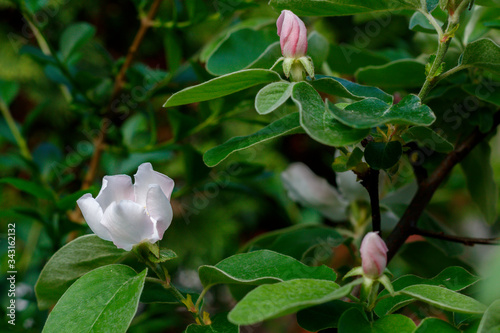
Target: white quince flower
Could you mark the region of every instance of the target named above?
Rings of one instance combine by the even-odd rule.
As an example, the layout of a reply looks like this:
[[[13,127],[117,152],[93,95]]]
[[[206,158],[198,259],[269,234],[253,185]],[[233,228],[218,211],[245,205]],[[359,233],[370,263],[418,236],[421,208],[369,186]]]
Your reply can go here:
[[[338,190],[327,182],[327,180],[318,176],[306,165],[300,162],[296,162],[289,165],[287,169],[282,172],[281,176],[284,186],[292,200],[299,203],[303,206],[317,210],[325,217],[335,221],[346,220],[348,219],[346,211],[350,201],[368,201],[368,196],[365,190],[360,183],[356,181],[356,176],[353,172],[348,172],[337,174],[337,178]]]
[[[131,178],[127,175],[104,176],[101,190],[95,200],[89,192],[76,201],[87,223],[93,232],[102,239],[111,241],[119,248],[130,251],[134,245],[146,241],[154,243],[162,239],[164,233],[171,223],[173,215],[170,199],[174,186],[174,181],[165,175],[153,170],[151,163],[143,163],[139,167],[137,172],[134,176],[136,184],[132,185]]]
[[[333,220],[342,220],[346,219],[346,215],[345,211],[348,205],[348,203],[339,192],[324,179],[318,176],[306,165],[300,162],[296,162],[289,165],[287,169],[281,173],[281,177],[285,188],[288,192],[288,196],[294,201],[299,203],[306,207],[312,208],[317,210],[324,216]]]

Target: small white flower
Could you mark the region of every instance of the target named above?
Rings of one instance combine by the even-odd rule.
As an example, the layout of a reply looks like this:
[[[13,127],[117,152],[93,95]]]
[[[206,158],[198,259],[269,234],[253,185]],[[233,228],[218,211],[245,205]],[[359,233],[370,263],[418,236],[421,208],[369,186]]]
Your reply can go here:
[[[288,193],[288,195],[293,201],[297,202],[306,207],[314,209],[318,211],[324,216],[332,220],[337,221],[348,219],[346,211],[350,201],[360,200],[361,201],[368,201],[369,199],[365,189],[356,180],[356,176],[353,172],[348,172],[337,174],[337,178],[338,190],[327,182],[327,180],[318,176],[306,165],[300,162],[296,162],[289,165],[287,169],[282,172],[281,176],[284,186]]]
[[[94,199],[91,194],[86,194],[76,201],[88,225],[96,235],[105,240],[111,241],[119,248],[130,251],[134,245],[147,241],[154,243],[162,239],[164,233],[171,223],[173,216],[172,208],[170,202],[170,197],[174,187],[174,181],[165,175],[155,171],[150,163],[143,163],[139,167],[137,172],[134,176],[136,182],[133,186],[130,176],[126,175],[105,176],[98,196]]]

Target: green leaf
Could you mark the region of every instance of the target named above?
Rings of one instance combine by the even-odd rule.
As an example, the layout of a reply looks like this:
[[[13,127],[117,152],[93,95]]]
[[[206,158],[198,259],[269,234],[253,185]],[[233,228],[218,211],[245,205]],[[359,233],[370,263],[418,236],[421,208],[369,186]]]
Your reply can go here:
[[[222,75],[227,74],[244,69],[252,65],[266,50],[270,45],[279,40],[276,32],[270,29],[260,30],[256,30],[249,28],[243,28],[230,33],[223,39],[208,57],[206,67],[208,72],[214,75]]]
[[[358,83],[394,90],[413,88],[418,88],[422,86],[425,81],[425,64],[415,60],[410,60],[405,59],[401,60],[397,60],[381,66],[369,66],[358,70],[355,74]]]
[[[154,263],[163,263],[177,258],[178,257],[176,253],[172,250],[171,249],[161,248],[159,252],[159,256],[157,258],[155,255],[151,255],[149,258],[150,261]]]
[[[470,67],[474,67],[486,70],[498,75],[500,75],[500,46],[493,41],[489,39],[481,39],[470,43],[467,45],[463,54],[461,57],[461,61],[458,65],[464,68]]]
[[[342,315],[339,321],[338,330],[339,333],[387,333],[391,332],[406,333],[410,333],[414,331],[416,327],[415,323],[409,318],[402,315],[396,314],[385,316],[371,323],[367,320],[366,315],[359,310],[354,308],[347,311]]]
[[[240,333],[239,326],[232,323],[228,321],[227,317],[227,313],[220,313],[215,316],[212,320],[212,324],[207,326],[205,325],[200,325],[192,324],[187,327],[185,333]]]
[[[217,165],[231,154],[235,152],[248,148],[252,146],[281,136],[295,134],[303,132],[299,122],[299,113],[292,113],[272,123],[255,133],[247,136],[235,137],[229,140],[223,144],[209,150],[204,154],[203,159],[206,165],[212,167]]]
[[[437,33],[434,27],[433,26],[425,16],[420,12],[415,12],[411,18],[410,20],[409,27],[410,30],[421,32],[434,34]],[[441,21],[437,21],[440,26],[444,25]]]
[[[327,104],[332,111],[335,118],[345,125],[360,129],[366,129],[375,127],[389,123],[392,124],[417,125],[429,126],[437,119],[431,109],[426,105],[421,103],[420,99],[415,95],[408,95],[401,100],[398,104],[392,106],[378,99],[370,98],[351,104],[342,109],[337,107],[332,102]]]
[[[292,89],[294,84],[289,82],[276,82],[268,85],[261,89],[258,93],[255,100],[255,107],[258,113],[263,115],[271,112],[275,110],[288,100],[292,93]]]
[[[126,332],[136,312],[148,269],[138,274],[128,266],[122,265],[110,265],[93,270],[82,277],[71,286],[62,297],[51,312],[43,329],[43,333],[60,332],[62,327],[68,332]]]
[[[317,91],[312,86],[305,82],[299,82],[294,85],[292,94],[292,98],[298,107],[300,112],[300,122],[305,131],[315,140],[326,145],[335,146],[343,146],[360,142],[368,133],[368,130],[357,130],[342,124],[335,119],[331,111],[326,107]]]
[[[425,318],[414,332],[415,333],[426,333],[430,332],[449,333],[460,333],[461,331],[455,328],[455,327],[448,323],[440,319],[436,318]]]
[[[165,102],[164,107],[168,107],[199,102],[219,98],[252,87],[256,85],[279,81],[281,80],[279,74],[271,70],[257,69],[248,69],[221,76],[195,86],[186,88],[174,94]]]
[[[351,99],[357,101],[370,97],[376,98],[381,100],[388,104],[392,104],[393,100],[393,96],[384,92],[378,88],[360,85],[356,83],[340,78],[324,76],[317,76],[316,80],[309,82],[315,89],[328,94],[340,97]]]
[[[0,178],[0,184],[8,184],[18,189],[19,190],[32,195],[40,199],[50,200],[54,200],[54,196],[51,191],[34,182],[18,178]]]
[[[275,318],[296,312],[300,310],[344,297],[350,293],[354,286],[361,283],[361,280],[357,280],[342,287],[331,281],[307,279],[298,279],[269,285],[261,285],[247,294],[233,309],[229,314],[228,319],[235,324],[246,325],[254,324],[269,319]]]
[[[363,307],[359,304],[346,302],[338,300],[335,300],[330,302],[302,310],[297,313],[297,321],[300,326],[306,330],[311,332],[315,332],[329,328],[337,328],[339,320],[343,313],[352,308],[355,308],[363,312]]]
[[[439,308],[453,312],[477,314],[481,314],[485,311],[486,306],[470,297],[453,291],[443,287],[430,285],[412,285],[401,290],[402,293],[415,299],[429,304]]]
[[[343,235],[340,235],[336,229],[330,227],[312,224],[300,224],[289,227],[269,232],[254,238],[240,249],[240,251],[246,251],[260,249],[266,249],[290,256],[298,260],[302,260],[305,253],[311,248],[319,244],[325,245],[329,247],[334,247],[344,241]]]
[[[225,259],[214,266],[206,265],[200,267],[199,272],[200,280],[205,287],[220,284],[260,285],[302,278],[306,278],[335,281],[336,275],[332,269],[325,266],[310,267],[288,256],[271,251],[265,250],[260,250],[242,254],[238,254]]]
[[[83,22],[78,22],[80,23],[75,23],[66,28],[62,35],[60,39],[59,44],[60,51],[64,61],[68,60],[73,54],[95,35],[95,28],[91,25],[87,23]]]
[[[454,291],[460,291],[474,284],[479,281],[478,277],[473,275],[463,268],[461,267],[454,266],[452,267],[448,267],[436,276],[430,279],[423,278],[413,275],[406,275],[399,278],[392,282],[395,291],[399,291],[409,286],[416,285],[420,285],[424,284],[429,285],[442,286]],[[375,313],[381,317],[393,312],[414,301],[411,297],[404,295],[397,295],[380,300],[375,307]],[[389,293],[385,290],[380,293],[380,297],[387,295]]]
[[[0,80],[0,102],[4,102],[6,106],[9,106],[18,94],[20,86],[17,82]]]
[[[453,144],[452,144],[429,127],[416,126],[410,128],[404,132],[401,136],[405,142],[409,142],[413,141],[417,142],[421,146],[423,146],[437,152],[443,153],[447,153],[451,152],[454,148]]]
[[[484,80],[479,84],[467,84],[462,86],[462,89],[469,94],[475,96],[479,99],[495,105],[500,107],[500,90],[499,83],[494,81],[488,81]]]
[[[364,153],[360,148],[356,147],[352,152],[347,155],[341,155],[336,158],[332,164],[332,167],[335,172],[345,172],[357,166],[362,160]]]
[[[384,169],[389,169],[398,162],[401,157],[402,153],[402,147],[400,142],[396,141],[386,142],[370,142],[367,146],[364,153],[365,158],[366,162],[370,165],[370,167],[376,170]]]
[[[490,160],[491,153],[491,149],[488,143],[482,142],[477,146],[471,152],[461,163],[467,182],[467,186],[472,199],[480,209],[487,223],[492,225],[497,220],[497,215],[498,189],[494,177],[494,175]]]
[[[99,267],[119,262],[129,253],[118,248],[111,242],[105,241],[94,235],[87,235],[78,238],[67,244],[54,254],[47,263],[42,270],[35,286],[35,291],[38,302],[39,309],[47,309],[57,302],[57,301],[74,281],[88,272]]]
[[[491,304],[485,312],[483,317],[481,321],[477,333],[496,333],[500,332],[500,300],[497,300]]]
[[[386,57],[363,48],[359,48],[346,44],[339,45],[331,45],[327,61],[328,65],[332,71],[340,74],[353,75],[358,69],[369,66],[379,66],[388,63],[390,60]]]
[[[344,0],[316,0],[312,6],[308,0],[272,0],[268,3],[279,11],[286,9],[293,11],[296,15],[303,16],[338,16],[387,11],[394,11],[408,9],[418,9],[420,6],[420,0],[399,0],[389,1],[367,0],[351,0],[347,2]]]

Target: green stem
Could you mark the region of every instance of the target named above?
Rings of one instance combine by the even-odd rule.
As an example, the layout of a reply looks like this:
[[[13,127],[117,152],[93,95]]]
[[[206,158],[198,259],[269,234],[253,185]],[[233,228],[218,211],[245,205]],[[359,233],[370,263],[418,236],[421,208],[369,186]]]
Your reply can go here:
[[[367,302],[369,311],[371,312],[375,306],[377,298],[378,292],[378,290],[380,285],[381,284],[377,281],[373,283],[371,291]]]
[[[200,314],[201,312],[201,307],[200,309],[201,302],[206,294],[209,290],[211,288],[211,284],[210,286],[205,287],[201,293],[200,294],[195,304],[195,308],[197,309]]]
[[[436,83],[446,78],[455,73],[464,69],[468,68],[470,66],[457,66],[453,68],[440,75],[436,78]]]
[[[22,156],[28,160],[32,160],[33,159],[26,142],[22,136],[14,120],[8,107],[4,102],[0,100],[0,110],[10,130],[13,135],[16,142],[19,147]]]
[[[447,40],[440,39],[438,48],[435,59],[427,76],[426,80],[419,93],[418,96],[422,101],[427,95],[434,86],[436,82],[436,74],[440,67],[446,54],[452,39],[452,37],[446,37],[446,33],[444,38]],[[446,30],[449,31],[449,29]]]
[[[425,10],[424,11],[423,9],[419,11],[427,18],[431,25],[433,25],[434,28],[438,34],[438,37],[440,41],[443,37],[443,31],[441,27],[432,14],[431,14]]]

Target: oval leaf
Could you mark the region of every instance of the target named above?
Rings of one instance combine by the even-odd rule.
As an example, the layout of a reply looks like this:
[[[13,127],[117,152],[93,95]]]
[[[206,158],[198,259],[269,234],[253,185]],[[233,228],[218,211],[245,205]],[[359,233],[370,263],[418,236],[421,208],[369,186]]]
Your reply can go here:
[[[65,61],[78,50],[82,45],[88,41],[94,36],[95,32],[95,28],[91,25],[84,22],[75,23],[68,27],[63,33],[59,42],[61,55]]]
[[[496,44],[496,43],[489,39],[481,39],[468,44],[461,58],[460,66],[464,67],[475,67],[483,69],[491,72],[495,74],[500,75],[500,46]]]
[[[238,254],[225,259],[214,266],[204,265],[199,268],[199,274],[201,282],[205,287],[220,284],[258,285],[278,282],[302,278],[306,278],[335,281],[336,275],[332,269],[325,266],[310,267],[288,256],[267,250],[260,250],[243,254]]]
[[[317,90],[332,95],[352,99],[357,101],[366,98],[371,97],[379,99],[391,105],[393,101],[393,96],[384,92],[378,88],[374,87],[360,85],[356,83],[340,78],[324,76],[316,76],[316,80],[311,82],[312,86]]]
[[[398,104],[392,106],[378,99],[370,98],[351,104],[342,109],[329,102],[329,106],[332,111],[335,118],[345,125],[361,129],[371,128],[389,123],[394,124],[417,125],[429,126],[437,119],[431,109],[426,105],[422,104],[417,95],[408,95],[401,100]]]
[[[204,154],[203,159],[206,165],[212,167],[217,165],[231,154],[235,152],[248,148],[252,146],[281,136],[294,134],[304,132],[300,126],[299,117],[299,113],[292,113],[272,123],[255,133],[247,136],[235,137],[229,140],[223,144],[209,150]]]
[[[390,168],[398,162],[401,157],[402,153],[402,147],[400,142],[396,141],[392,141],[387,143],[383,142],[370,142],[367,146],[364,153],[365,158],[366,162],[370,165],[370,167],[376,170],[384,170]]]
[[[82,277],[71,286],[61,298],[50,314],[43,330],[44,333],[61,332],[61,327],[67,332],[126,332],[129,325],[135,315],[146,276],[147,269],[138,274],[128,266],[122,265],[110,265],[93,270]]]
[[[455,266],[453,267],[448,267],[432,279],[426,279],[413,275],[407,275],[399,278],[392,282],[395,291],[399,291],[411,285],[424,284],[430,285],[443,286],[454,291],[460,291],[474,284],[479,281],[478,277],[473,275],[463,268]],[[414,299],[405,295],[397,295],[380,300],[375,307],[375,313],[380,317],[389,314],[414,301]],[[379,296],[383,296],[387,295],[387,291],[382,291]]]
[[[18,189],[19,190],[32,195],[40,199],[53,200],[54,196],[51,191],[38,184],[34,182],[18,178],[0,178],[0,184],[8,184]]]
[[[497,300],[490,305],[486,311],[481,321],[478,329],[478,333],[485,333],[500,332],[500,300]]]
[[[255,102],[255,107],[258,113],[263,115],[271,112],[275,110],[288,100],[292,93],[293,83],[286,82],[278,82],[272,83],[266,86],[259,91],[256,97]]]
[[[323,144],[331,146],[343,146],[360,142],[368,133],[368,130],[356,130],[342,124],[335,119],[331,111],[326,107],[317,91],[312,86],[305,82],[299,82],[294,85],[292,94],[292,98],[298,107],[300,112],[300,122],[305,131],[315,140]]]
[[[486,308],[484,305],[472,298],[439,286],[423,285],[414,285],[405,288],[400,292],[418,300],[432,305],[439,308],[453,312],[477,314],[482,314]]]
[[[412,333],[416,327],[415,323],[409,318],[405,316],[397,314],[385,316],[371,323],[367,319],[365,314],[356,308],[354,308],[345,312],[341,317],[339,322],[338,331],[340,333],[386,333],[390,332],[407,333]]]
[[[408,129],[402,135],[403,140],[406,142],[416,141],[420,145],[428,148],[434,151],[442,153],[447,153],[451,152],[454,148],[453,144],[452,144],[447,140],[431,129],[431,128],[419,126],[415,126]]]
[[[353,282],[342,287],[331,281],[306,279],[298,279],[270,285],[263,285],[258,287],[250,292],[233,308],[228,317],[231,322],[242,325],[251,325],[266,320],[290,314],[309,307],[327,302],[344,297],[349,294],[355,285],[361,283],[360,279]]]
[[[87,235],[78,238],[67,244],[54,254],[43,268],[35,286],[35,290],[38,303],[40,309],[46,309],[55,304],[73,282],[88,272],[99,267],[115,263],[123,259],[129,252],[117,248],[112,242],[105,241],[94,235]]]
[[[458,333],[462,332],[450,324],[440,319],[436,318],[425,318],[414,332],[415,333],[440,332],[438,333]]]
[[[259,69],[248,69],[221,76],[195,86],[184,89],[174,94],[165,102],[164,107],[169,107],[205,101],[225,96],[254,86],[259,84],[263,84],[281,80],[279,74],[271,70]]]
[[[222,75],[241,70],[249,66],[261,56],[271,44],[279,40],[276,32],[268,29],[264,30],[256,30],[249,28],[243,28],[229,33],[219,45],[213,51],[208,58],[206,66],[208,72],[215,75]],[[248,41],[252,41],[250,44]]]

